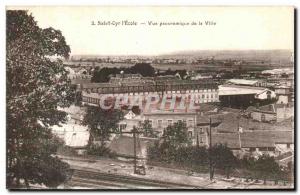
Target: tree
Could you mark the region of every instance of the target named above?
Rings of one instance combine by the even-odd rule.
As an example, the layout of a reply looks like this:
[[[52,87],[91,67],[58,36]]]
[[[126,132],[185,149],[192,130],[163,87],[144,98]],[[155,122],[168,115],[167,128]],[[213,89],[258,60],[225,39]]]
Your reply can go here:
[[[255,172],[256,172],[259,177],[263,178],[264,182],[265,185],[266,183],[267,178],[272,178],[276,180],[279,178],[277,177],[281,175],[281,171],[280,167],[273,157],[271,157],[267,155],[261,155],[256,161],[254,167]]]
[[[153,77],[155,74],[155,69],[148,63],[138,63],[136,64],[132,67],[130,69],[131,73],[137,74],[138,73],[142,75],[144,77]]]
[[[209,153],[213,167],[213,173],[212,173],[214,176],[214,172],[215,168],[218,168],[224,171],[226,175],[226,176],[229,180],[230,171],[231,172],[233,168],[235,168],[237,164],[237,160],[230,149],[225,145],[219,144],[218,144],[214,146],[209,150]]]
[[[144,122],[140,122],[139,124],[139,128],[143,133],[144,131],[143,135],[146,137],[150,137],[154,138],[157,137],[156,132],[155,134],[154,130],[151,125],[149,120],[145,120]]]
[[[90,140],[91,140],[90,144],[92,144],[95,140],[99,138],[101,143],[101,147],[105,147],[105,141],[109,139],[111,134],[117,132],[118,128],[118,122],[123,118],[123,114],[120,110],[110,109],[102,109],[101,107],[89,106],[87,108],[86,114],[82,122],[83,125],[87,125],[89,129],[90,133]]]
[[[254,170],[256,159],[254,157],[250,156],[244,156],[240,161],[239,166],[240,164],[240,168],[244,169],[248,177],[247,176],[247,180],[251,178],[252,180],[255,176],[254,174]]]
[[[59,124],[66,121],[66,113],[57,109],[58,106],[62,107],[66,107],[70,105],[74,97],[74,92],[71,88],[71,83],[67,76],[67,72],[64,67],[62,62],[59,57],[68,58],[70,51],[70,47],[66,44],[65,39],[59,30],[51,28],[42,29],[38,27],[34,18],[25,11],[16,10],[14,11],[8,10],[6,13],[7,20],[6,29],[6,56],[7,112],[7,188],[21,187],[24,183],[28,189],[31,184],[44,184],[50,187],[55,187],[67,178],[66,172],[69,166],[53,156],[57,149],[56,137],[52,134],[51,126]]]
[[[177,148],[183,145],[187,145],[190,144],[190,140],[188,137],[188,131],[185,123],[181,121],[177,122],[172,125],[170,125],[164,130],[163,137],[163,143],[167,145],[168,147]]]
[[[194,162],[195,169],[196,168],[198,168],[202,166],[202,167],[206,165],[207,165],[208,161],[208,150],[204,147],[203,147],[196,146],[192,147],[192,150],[190,154],[191,157],[190,158],[191,160],[189,161]]]
[[[91,82],[108,82],[110,78],[109,77],[110,75],[119,74],[121,70],[122,69],[114,68],[116,67],[112,68],[105,67],[103,68],[99,70],[100,69],[95,69],[95,72],[94,70],[93,75],[91,79]]]

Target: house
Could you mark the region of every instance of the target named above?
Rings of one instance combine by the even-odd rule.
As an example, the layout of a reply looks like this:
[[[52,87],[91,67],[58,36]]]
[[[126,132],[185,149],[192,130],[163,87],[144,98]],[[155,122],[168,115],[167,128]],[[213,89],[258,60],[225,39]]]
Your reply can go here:
[[[289,104],[287,103],[292,102],[292,88],[287,86],[288,85],[276,85],[275,87],[274,85],[275,93],[276,93],[278,97],[277,104]]]
[[[221,144],[225,145],[229,148],[230,148],[234,155],[240,158],[241,158],[245,155],[248,155],[256,157],[261,155],[263,154],[267,154],[273,156],[275,155],[275,144],[274,140],[270,139],[270,137],[264,136],[256,137],[254,132],[246,132],[240,133],[236,132],[234,133],[213,133],[212,136],[212,145]]]
[[[87,127],[77,124],[63,124],[59,126],[56,126],[58,125],[52,126],[52,132],[62,139],[65,143],[65,145],[70,147],[74,149],[79,153],[77,154],[83,154],[88,144],[90,134]]]
[[[239,156],[241,152],[241,146],[238,133],[212,133],[212,134],[211,138],[212,146],[220,144],[226,145],[233,153],[235,156]]]
[[[270,135],[271,133],[274,138],[275,145],[278,152],[278,154],[283,154],[289,152],[294,152],[294,132],[292,131],[268,131],[270,132],[264,131]]]
[[[126,83],[137,82],[141,82],[143,79],[141,74],[127,74],[122,73],[114,75],[109,75],[109,83]]]
[[[264,122],[280,122],[290,118],[293,118],[294,116],[294,107],[292,103],[290,104],[284,105],[286,104],[271,104],[263,106],[256,108],[252,106],[247,109],[248,113],[249,112],[252,119],[257,121]]]
[[[263,154],[267,154],[273,156],[278,156],[290,152],[294,152],[294,146],[293,131],[284,131],[262,130],[258,130],[252,131],[246,130],[248,131],[229,133],[213,133],[211,138],[212,142],[212,145],[221,144],[227,145],[231,149],[235,155],[242,157],[244,155],[250,155],[256,157]]]
[[[265,70],[260,73],[267,75],[279,75],[279,76],[283,74],[291,75],[294,74],[294,70],[291,68],[281,68],[283,69],[279,69]]]
[[[178,76],[174,75],[159,75],[161,76],[156,76],[155,79],[157,81],[163,81],[161,82],[172,81],[177,80],[180,78]]]
[[[258,102],[273,101],[276,97],[276,96],[275,92],[269,89],[260,87],[256,87],[237,85],[228,85],[224,84],[226,85],[219,85],[219,99],[222,105],[229,107],[247,107],[254,104]]]
[[[254,120],[262,122],[276,122],[276,114],[275,109],[273,104],[269,104],[271,105],[267,105],[252,109],[254,107],[252,107],[247,110],[252,110],[250,114],[251,118]]]
[[[193,80],[210,79],[214,78],[213,77],[212,75],[204,75],[198,74],[196,75],[191,77],[190,79]]]
[[[122,132],[129,132],[135,127],[133,126],[137,127],[141,124],[140,123],[144,121],[144,117],[143,116],[134,114],[131,110],[126,114],[124,115],[124,119],[118,123],[119,127],[119,130],[122,135]]]
[[[186,123],[188,129],[188,133],[189,137],[193,137],[196,126],[196,119],[197,113],[195,112],[183,112],[162,111],[158,111],[157,112],[153,112],[143,113],[144,119],[149,121],[154,131],[158,132],[158,133],[160,137],[163,133],[164,129],[169,126],[172,125],[176,122],[181,121]]]
[[[286,104],[275,104],[276,115],[277,117],[277,122],[280,122],[285,120],[288,119],[292,118],[293,120],[294,114],[294,104],[292,103],[287,103],[289,104],[284,105]]]
[[[240,134],[241,139],[241,143],[243,150],[251,153],[255,155],[259,155],[266,154],[273,156],[275,155],[275,142],[274,137],[270,134],[263,132],[256,130],[258,131],[244,131],[244,132]]]
[[[134,156],[134,139],[132,136],[128,135],[117,135],[119,136],[115,136],[108,146],[111,151],[116,153],[118,157],[133,158]],[[147,155],[147,148],[152,145],[153,145],[156,140],[157,139],[151,138],[147,138],[138,136],[136,140],[136,154],[138,159],[146,159]]]
[[[240,85],[245,86],[260,87],[265,87],[267,86],[267,82],[262,80],[255,80],[239,79],[231,79],[226,82],[227,84]]]
[[[217,126],[221,123],[221,120],[214,115],[210,116],[205,116],[197,115],[197,125],[192,136],[193,145],[205,146],[208,147],[209,143],[208,136],[209,138],[210,129],[213,133],[212,127],[213,128]]]
[[[81,121],[82,121],[85,114],[85,109],[81,107],[75,106],[71,105],[73,106],[71,106],[67,108],[60,108],[60,107],[57,109],[64,111],[68,114],[66,123],[52,126],[52,132],[55,134],[64,141],[66,146],[72,147],[74,149],[80,154],[84,152],[89,140],[90,134],[88,130],[88,127],[86,126],[81,125]]]

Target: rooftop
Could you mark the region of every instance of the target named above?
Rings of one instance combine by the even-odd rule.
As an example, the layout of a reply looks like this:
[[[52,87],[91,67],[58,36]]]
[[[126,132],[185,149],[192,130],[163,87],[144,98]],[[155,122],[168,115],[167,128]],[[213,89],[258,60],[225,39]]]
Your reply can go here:
[[[133,137],[129,136],[121,135],[120,136],[116,136],[111,142],[109,146],[110,150],[116,153],[118,154],[116,155],[127,157],[134,157],[134,142]],[[137,139],[136,152],[138,153],[136,153],[139,158],[144,158],[146,155],[146,151],[148,146],[154,143],[155,139],[147,138],[143,138],[141,137]]]
[[[242,85],[254,85],[259,81],[257,80],[253,80],[239,79],[231,79],[226,82],[228,82],[233,84]]]
[[[237,133],[214,133],[216,134],[212,134],[212,145],[221,144],[228,145],[226,146],[232,149],[240,148],[239,140],[238,135]]]
[[[253,94],[253,95],[262,93],[267,90],[268,90],[267,88],[255,87],[248,86],[232,85],[219,85],[219,96],[232,95],[242,95]]]
[[[222,122],[219,126],[215,127],[218,132],[228,132],[226,133],[232,132],[236,132],[238,128],[238,126],[245,130],[266,130],[291,131],[293,128],[292,123],[294,122],[290,120],[291,119],[280,122],[276,122],[272,124],[270,123],[265,123],[254,121],[252,119],[241,116],[240,115],[239,113],[224,113],[223,115],[219,115],[220,119],[221,117]]]
[[[275,144],[279,144],[281,143],[285,144],[290,143],[294,143],[293,136],[293,132],[291,131],[262,131],[256,130],[258,131],[246,131],[242,133],[240,133],[241,143],[241,144],[243,148],[259,147],[275,147]],[[212,143],[213,145],[218,144],[224,144],[228,146],[230,148],[239,148],[240,146],[239,137],[238,133],[216,133],[212,134]]]

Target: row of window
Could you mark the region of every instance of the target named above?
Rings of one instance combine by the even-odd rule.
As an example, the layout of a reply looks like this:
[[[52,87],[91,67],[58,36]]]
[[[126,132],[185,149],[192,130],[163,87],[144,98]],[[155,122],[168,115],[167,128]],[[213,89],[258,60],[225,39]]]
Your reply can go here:
[[[135,91],[127,92],[121,92],[117,93],[117,91],[114,92],[110,91],[104,91],[93,89],[84,89],[82,90],[88,93],[98,93],[100,94],[105,92],[109,94],[109,93],[113,94],[120,94],[134,95],[153,94],[162,93],[160,92],[155,91],[151,92],[133,92]],[[203,93],[216,92],[218,91],[213,89],[211,90],[196,90],[180,91],[166,91],[165,94],[184,94]]]
[[[216,100],[218,97],[217,93],[216,95],[215,93],[215,97],[214,94],[211,94],[210,97],[208,93],[205,97],[204,93],[202,96],[198,95],[195,95],[193,99],[197,102],[200,102],[198,101],[202,98],[203,99],[210,99],[208,98],[214,99],[214,96]],[[83,102],[86,102],[95,104],[99,104],[100,98],[99,96],[99,98],[95,98],[83,96],[82,99]]]
[[[206,137],[202,135],[204,134],[200,135],[202,134],[198,134],[198,137],[199,138],[196,138],[194,137],[196,139],[197,142],[197,139],[198,139],[198,143],[200,144],[204,143],[205,138]],[[188,134],[189,138],[193,138],[193,133],[192,131],[188,131]]]
[[[155,120],[151,119],[148,120],[150,124],[153,128],[161,128],[166,127],[172,125],[176,122],[180,122],[179,121],[186,123],[187,127],[193,127],[194,125],[194,120],[192,119],[187,120],[185,119],[181,120],[180,118],[179,120],[167,119],[168,120],[159,119],[156,121],[157,123],[155,124]],[[165,124],[167,125],[164,125]]]
[[[91,88],[83,88],[83,90],[89,90],[93,92],[115,92],[119,91],[126,92],[132,91],[137,92],[145,92],[160,91],[164,91],[168,93],[172,92],[175,93],[176,91],[180,91],[188,93],[199,92],[213,92],[218,90],[217,88],[191,89],[177,88],[179,87],[171,89],[161,88],[153,86],[121,86],[119,87],[101,87],[95,88],[97,87]],[[196,87],[200,87],[202,86],[198,86]]]
[[[83,95],[82,100],[84,102],[85,102],[93,104],[97,104],[97,106],[100,102],[100,99],[97,98],[85,97]]]

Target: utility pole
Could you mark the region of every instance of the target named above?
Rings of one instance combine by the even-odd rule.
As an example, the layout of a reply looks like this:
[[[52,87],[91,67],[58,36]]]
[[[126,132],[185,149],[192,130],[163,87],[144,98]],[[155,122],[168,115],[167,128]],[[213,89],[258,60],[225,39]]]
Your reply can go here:
[[[212,141],[211,126],[211,119],[210,117],[210,122],[209,137],[209,166],[210,178],[211,182],[213,178],[212,169],[212,163],[211,154],[212,150],[211,152],[212,148]]]
[[[134,126],[132,130],[130,131],[123,131],[122,134],[132,134],[133,136],[133,145],[134,149],[133,147],[134,157],[134,174],[138,174],[137,169],[137,150],[136,150],[138,135],[144,133],[139,131],[138,130],[135,126]]]
[[[138,173],[137,172],[136,170],[137,166],[137,162],[136,147],[136,128],[135,125],[132,131],[133,135],[133,139],[134,143],[133,146],[134,144],[134,174]]]
[[[240,149],[242,149],[241,139],[240,132],[240,126],[239,128],[240,120],[239,122],[240,118],[240,115],[238,115],[238,124],[237,129],[239,137],[239,141]]]

